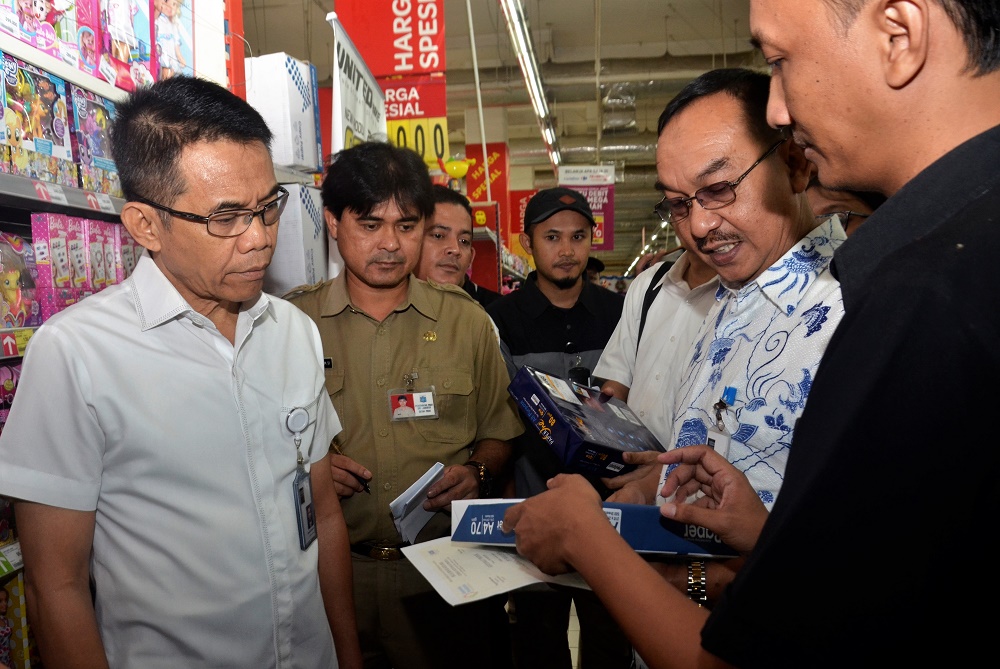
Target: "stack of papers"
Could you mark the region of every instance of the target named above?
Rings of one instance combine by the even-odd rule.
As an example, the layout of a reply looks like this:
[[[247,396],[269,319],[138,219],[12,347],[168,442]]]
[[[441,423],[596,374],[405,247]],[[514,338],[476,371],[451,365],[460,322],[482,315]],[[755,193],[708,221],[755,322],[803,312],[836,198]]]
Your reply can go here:
[[[404,492],[390,503],[390,508],[395,526],[400,535],[406,542],[415,543],[418,534],[436,512],[425,510],[422,505],[427,499],[427,490],[442,477],[444,468],[443,463],[437,462]]]

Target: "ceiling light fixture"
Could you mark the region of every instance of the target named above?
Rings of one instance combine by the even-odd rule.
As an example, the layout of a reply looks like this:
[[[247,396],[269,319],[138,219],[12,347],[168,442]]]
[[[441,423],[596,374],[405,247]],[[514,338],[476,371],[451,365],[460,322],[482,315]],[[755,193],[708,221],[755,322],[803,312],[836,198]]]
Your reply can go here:
[[[539,126],[553,169],[556,170],[561,162],[561,156],[553,120],[546,97],[526,17],[520,0],[499,0],[501,5],[516,55],[518,59],[532,105],[538,120]]]

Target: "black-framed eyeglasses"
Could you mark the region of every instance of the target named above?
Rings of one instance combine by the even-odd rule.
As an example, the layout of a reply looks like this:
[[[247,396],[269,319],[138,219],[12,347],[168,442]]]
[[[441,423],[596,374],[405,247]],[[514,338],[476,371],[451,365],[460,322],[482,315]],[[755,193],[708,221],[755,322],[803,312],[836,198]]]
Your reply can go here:
[[[271,226],[278,222],[287,202],[289,194],[287,190],[279,185],[275,199],[254,210],[248,209],[229,209],[216,212],[208,216],[204,216],[188,212],[178,211],[162,205],[140,196],[134,196],[135,200],[165,212],[174,217],[197,223],[205,224],[209,235],[225,238],[236,237],[244,233],[250,226],[254,218],[259,216],[265,226]]]
[[[654,207],[654,211],[663,222],[673,224],[683,220],[689,216],[693,200],[697,200],[702,207],[707,210],[715,210],[732,203],[736,198],[735,188],[746,178],[749,173],[776,150],[787,139],[782,139],[775,143],[742,174],[736,179],[732,181],[722,181],[714,183],[697,190],[692,196],[683,198],[667,198],[666,196]]]

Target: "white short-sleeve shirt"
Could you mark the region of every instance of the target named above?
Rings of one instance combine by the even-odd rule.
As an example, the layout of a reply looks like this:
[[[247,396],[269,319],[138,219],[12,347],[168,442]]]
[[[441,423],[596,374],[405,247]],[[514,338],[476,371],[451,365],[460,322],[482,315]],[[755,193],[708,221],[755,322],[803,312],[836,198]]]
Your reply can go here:
[[[313,321],[289,303],[266,294],[239,314],[234,347],[208,319],[194,312],[145,254],[128,280],[89,297],[50,319],[30,340],[14,404],[0,441],[0,490],[2,494],[75,510],[97,510],[92,560],[98,622],[111,667],[255,667],[337,667],[332,636],[321,597],[317,570],[318,542],[300,550],[293,490],[297,451],[285,418],[294,407],[307,409],[310,423],[300,436],[306,467],[324,457],[341,426],[324,386],[320,338]]]

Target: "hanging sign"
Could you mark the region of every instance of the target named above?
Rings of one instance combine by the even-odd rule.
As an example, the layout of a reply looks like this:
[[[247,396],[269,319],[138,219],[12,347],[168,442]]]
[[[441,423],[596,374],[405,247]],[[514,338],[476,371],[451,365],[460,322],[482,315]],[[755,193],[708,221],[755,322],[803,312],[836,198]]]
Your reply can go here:
[[[378,77],[398,75],[415,75],[446,71],[445,44],[444,0],[387,0],[376,2],[369,0],[338,0],[336,6],[340,21],[353,35],[370,70]]]
[[[592,244],[592,250],[614,250],[613,230],[614,222],[614,188],[615,170],[614,166],[559,166],[558,171],[558,184],[578,191],[586,197],[593,213],[596,225],[594,229]]]
[[[448,137],[446,96],[446,78],[443,74],[382,78],[378,80],[385,97],[388,139],[398,146],[410,148],[421,155],[431,169],[440,169],[438,160],[446,160],[450,157]]]

